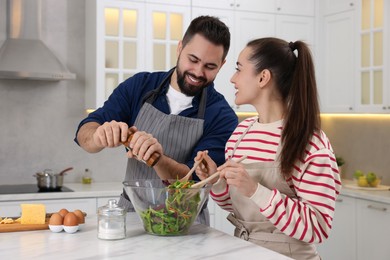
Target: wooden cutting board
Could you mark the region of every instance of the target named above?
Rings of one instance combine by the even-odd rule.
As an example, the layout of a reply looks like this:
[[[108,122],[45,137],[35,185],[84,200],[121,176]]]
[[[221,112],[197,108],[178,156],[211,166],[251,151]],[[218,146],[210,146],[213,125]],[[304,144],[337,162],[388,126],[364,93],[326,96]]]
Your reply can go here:
[[[18,223],[6,224],[0,224],[0,233],[5,232],[14,232],[25,231],[42,230],[49,229],[48,225],[49,219],[48,217],[45,224],[22,224]]]

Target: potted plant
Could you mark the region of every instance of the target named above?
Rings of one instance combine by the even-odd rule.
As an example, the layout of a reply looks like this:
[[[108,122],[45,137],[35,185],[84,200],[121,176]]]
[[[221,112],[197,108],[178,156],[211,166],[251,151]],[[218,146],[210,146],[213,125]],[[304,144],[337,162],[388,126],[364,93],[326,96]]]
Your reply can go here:
[[[343,157],[339,156],[336,156],[336,161],[339,169],[339,173],[341,177],[342,176],[343,170],[342,171],[343,167],[342,167],[345,163],[345,159],[344,161]]]

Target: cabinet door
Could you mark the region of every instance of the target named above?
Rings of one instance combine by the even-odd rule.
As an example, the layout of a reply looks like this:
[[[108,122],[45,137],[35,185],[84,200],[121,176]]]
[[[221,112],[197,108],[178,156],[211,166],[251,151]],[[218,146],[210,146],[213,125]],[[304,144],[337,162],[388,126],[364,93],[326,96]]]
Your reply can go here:
[[[144,60],[145,60],[144,35],[144,4],[135,2],[130,3],[123,1],[104,1],[88,0],[86,3],[86,95],[86,109],[95,109],[100,107],[120,82],[137,72],[145,69]]]
[[[276,7],[276,9],[277,13],[282,14],[300,15],[307,16],[314,16],[315,12],[315,5],[316,1],[314,0],[277,0]]]
[[[169,5],[147,4],[146,13],[146,50],[147,48],[146,57],[146,69],[150,71],[168,70],[176,65],[177,59],[177,49],[178,43],[182,38],[190,22],[191,8],[183,6],[177,6],[173,7]]]
[[[321,58],[324,63],[323,75],[319,75],[320,81],[319,87],[321,108],[321,112],[350,112],[354,110],[355,92],[356,87],[355,83],[356,73],[356,58],[357,56],[355,48],[356,44],[356,32],[354,18],[354,12],[350,11],[324,17],[323,34],[321,43],[323,43],[319,49],[323,50]]]
[[[206,0],[192,0],[192,6],[195,7],[211,8],[222,9],[234,9],[238,11],[243,11],[262,12],[271,13],[275,12],[275,0],[255,0],[257,1],[249,0],[212,0],[214,1]],[[208,15],[216,15],[212,12],[209,12]]]
[[[358,200],[357,209],[357,260],[378,259],[390,259],[390,249],[388,239],[390,232],[390,205],[388,204],[362,200]]]
[[[233,9],[235,6],[235,0],[215,0],[211,1],[207,0],[192,0],[192,6],[195,7],[209,8],[228,9]],[[218,16],[213,12],[208,12],[208,15],[214,15]]]
[[[191,4],[191,0],[168,0],[170,1],[164,0],[145,0],[146,3],[154,3],[163,4],[168,5],[166,4],[173,5],[177,5],[190,6]]]
[[[349,11],[354,9],[358,0],[320,0],[321,9],[322,9],[324,14],[326,15],[339,13],[342,12]]]
[[[337,200],[336,203],[335,213],[331,232],[328,239],[322,243],[317,246],[318,251],[322,259],[337,260],[356,259],[356,199],[340,195]]]
[[[295,16],[289,15],[276,15],[276,36],[285,40],[289,42],[294,41],[300,40],[306,42],[314,51],[314,17]]]
[[[273,14],[260,13],[248,12],[241,12],[236,11],[234,15],[234,19],[235,23],[234,28],[234,33],[232,38],[232,42],[234,42],[235,54],[233,61],[234,65],[237,59],[239,54],[249,41],[258,38],[275,36],[275,15]],[[254,112],[255,110],[253,106],[249,105],[242,105],[238,106],[235,106],[235,110],[239,112]],[[235,66],[235,64],[231,71],[230,77],[233,75]],[[232,100],[234,100],[234,88],[232,94]]]
[[[276,0],[255,0],[257,1],[249,0],[235,0],[235,7],[237,11],[249,11],[254,12],[271,13],[275,13],[276,5]]]

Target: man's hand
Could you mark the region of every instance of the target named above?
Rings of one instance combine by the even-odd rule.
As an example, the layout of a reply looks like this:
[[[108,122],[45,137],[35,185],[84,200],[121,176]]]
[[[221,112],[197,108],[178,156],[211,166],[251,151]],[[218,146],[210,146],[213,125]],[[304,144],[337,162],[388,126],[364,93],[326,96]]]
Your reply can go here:
[[[88,152],[93,153],[98,152],[107,147],[116,147],[120,145],[122,141],[126,141],[128,136],[128,125],[122,122],[118,122],[114,121],[107,122],[102,125],[96,122],[90,122],[83,125],[79,130],[77,135],[77,139],[81,147]]]
[[[163,150],[162,145],[158,142],[159,141],[150,134],[143,131],[139,131],[134,127],[133,127],[129,130],[134,133],[128,146],[132,149],[128,152],[128,157],[131,158],[135,157],[142,160],[146,161],[150,158],[152,154],[156,152],[161,155],[163,154]]]

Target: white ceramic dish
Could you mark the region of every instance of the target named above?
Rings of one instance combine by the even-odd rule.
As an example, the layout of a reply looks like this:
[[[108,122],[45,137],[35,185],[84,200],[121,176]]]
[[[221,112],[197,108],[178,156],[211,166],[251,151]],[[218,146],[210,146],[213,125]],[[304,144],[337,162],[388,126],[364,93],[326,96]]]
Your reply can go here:
[[[63,225],[49,225],[49,229],[53,232],[57,233],[62,231],[63,229]]]
[[[70,233],[74,233],[78,231],[79,227],[78,225],[74,226],[63,226],[63,227],[65,231],[65,232]]]

